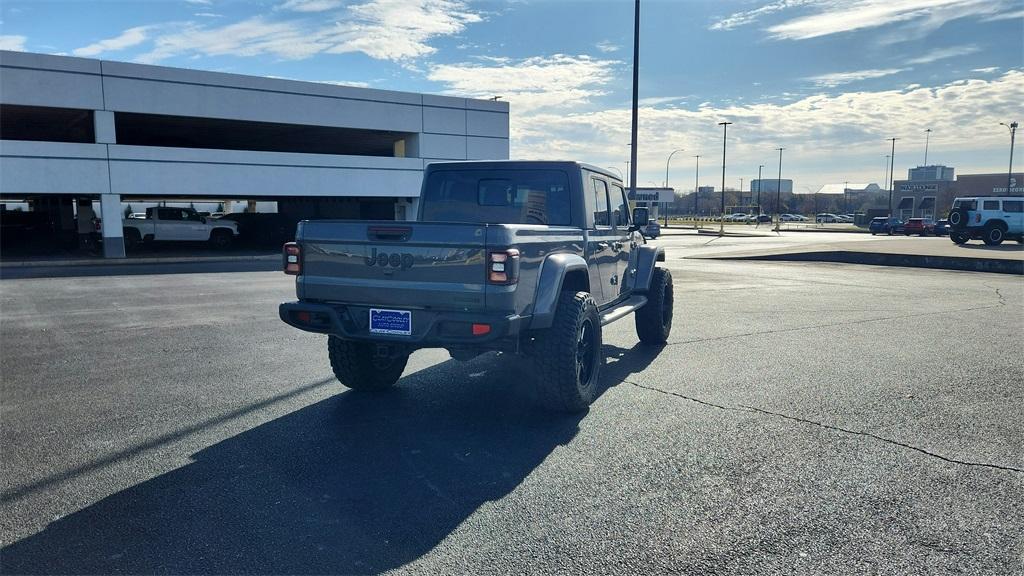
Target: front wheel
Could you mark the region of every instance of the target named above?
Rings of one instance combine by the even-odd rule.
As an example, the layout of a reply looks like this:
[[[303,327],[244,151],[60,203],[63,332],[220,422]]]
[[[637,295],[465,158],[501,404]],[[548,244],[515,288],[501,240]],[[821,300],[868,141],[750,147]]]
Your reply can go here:
[[[233,241],[233,235],[230,230],[222,229],[217,229],[212,231],[210,238],[210,243],[215,249],[222,250],[229,248]]]
[[[563,412],[578,412],[586,410],[596,397],[600,370],[603,363],[601,322],[596,304],[588,292],[563,292],[559,298],[552,326],[541,333],[533,346],[538,399],[546,408]]]
[[[328,351],[331,367],[338,380],[347,387],[359,391],[380,391],[393,386],[399,379],[406,366],[410,354],[369,342],[361,342],[346,340],[333,335],[328,337]]]
[[[661,345],[666,342],[671,331],[673,315],[674,301],[672,278],[669,269],[655,267],[648,293],[648,302],[635,313],[635,326],[637,335],[642,343],[652,345]]]

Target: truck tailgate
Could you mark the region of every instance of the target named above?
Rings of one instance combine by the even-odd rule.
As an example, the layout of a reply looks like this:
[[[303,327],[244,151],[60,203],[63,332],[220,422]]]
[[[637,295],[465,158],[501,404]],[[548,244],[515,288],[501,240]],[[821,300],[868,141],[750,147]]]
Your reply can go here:
[[[431,308],[456,310],[477,309],[485,307],[486,238],[485,225],[435,222],[367,221],[304,221],[298,226],[297,241],[302,249],[302,271],[297,284],[298,296],[302,299],[409,308]]]

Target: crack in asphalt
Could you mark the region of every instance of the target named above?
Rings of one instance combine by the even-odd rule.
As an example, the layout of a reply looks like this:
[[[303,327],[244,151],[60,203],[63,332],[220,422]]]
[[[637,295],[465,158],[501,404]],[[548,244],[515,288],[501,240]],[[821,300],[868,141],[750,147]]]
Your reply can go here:
[[[1007,304],[1005,297],[1002,294],[999,288],[992,286],[987,285],[989,284],[983,284],[988,288],[993,289],[998,299],[998,306],[1006,306]]]
[[[874,439],[884,443],[912,450],[920,453],[949,463],[966,466],[988,468],[1019,473],[1024,473],[1024,469],[997,464],[959,460],[941,455],[919,447],[865,431],[859,431],[828,424],[742,404],[733,406],[725,405],[712,402],[655,387],[644,385],[628,380],[622,381],[638,388],[682,399],[702,405],[726,411],[753,413],[774,416],[787,420],[815,426],[834,431]]]

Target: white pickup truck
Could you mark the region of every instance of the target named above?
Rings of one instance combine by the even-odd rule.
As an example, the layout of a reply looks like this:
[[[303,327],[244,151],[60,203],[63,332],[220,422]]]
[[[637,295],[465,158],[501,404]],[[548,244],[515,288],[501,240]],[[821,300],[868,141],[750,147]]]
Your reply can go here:
[[[210,219],[199,214],[191,208],[154,207],[146,209],[145,218],[129,218],[123,221],[124,239],[127,247],[136,246],[141,242],[158,241],[205,241],[217,248],[228,248],[238,236],[237,224],[230,220]]]

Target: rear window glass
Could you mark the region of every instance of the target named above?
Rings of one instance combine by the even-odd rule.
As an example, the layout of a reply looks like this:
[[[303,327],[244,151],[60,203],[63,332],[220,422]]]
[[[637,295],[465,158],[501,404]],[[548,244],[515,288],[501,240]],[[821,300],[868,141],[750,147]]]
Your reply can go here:
[[[1003,208],[1005,212],[1012,212],[1017,213],[1024,212],[1024,201],[1018,200],[1003,200]]]
[[[999,210],[999,200],[986,200],[983,204],[983,210]]]
[[[565,172],[554,170],[438,170],[428,176],[421,199],[423,221],[440,221],[521,224],[570,225],[569,179]]]
[[[954,203],[954,207],[958,207],[963,208],[966,210],[977,210],[977,200],[956,200]]]

